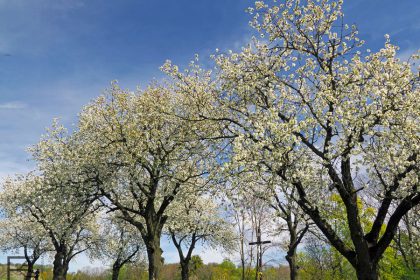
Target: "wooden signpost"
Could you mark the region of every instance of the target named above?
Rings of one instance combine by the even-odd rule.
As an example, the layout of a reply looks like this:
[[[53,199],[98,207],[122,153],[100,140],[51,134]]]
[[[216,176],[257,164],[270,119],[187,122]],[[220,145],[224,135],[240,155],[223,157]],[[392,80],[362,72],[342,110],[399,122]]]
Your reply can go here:
[[[249,245],[257,245],[257,274],[258,280],[263,280],[262,269],[263,262],[262,261],[262,256],[263,254],[262,249],[262,245],[271,243],[271,241],[262,241],[261,238],[261,231],[259,228],[257,231],[257,241],[253,242],[249,242]]]

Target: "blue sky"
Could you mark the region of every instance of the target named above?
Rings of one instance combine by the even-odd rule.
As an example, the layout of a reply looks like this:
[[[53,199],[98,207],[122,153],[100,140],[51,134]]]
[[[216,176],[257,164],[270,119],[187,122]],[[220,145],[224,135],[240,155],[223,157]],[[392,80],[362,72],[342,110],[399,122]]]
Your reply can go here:
[[[237,49],[248,41],[253,31],[247,26],[250,17],[243,11],[254,2],[247,0],[126,0],[122,1],[102,0],[0,0],[0,177],[28,170],[32,165],[25,151],[26,147],[36,142],[55,116],[61,118],[64,123],[69,125],[74,122],[81,107],[104,90],[112,80],[118,80],[123,88],[135,89],[136,85],[146,85],[151,79],[163,77],[158,68],[167,58],[180,65],[187,64],[196,52],[206,59],[217,47],[221,50]],[[420,47],[420,6],[416,0],[347,0],[344,5],[345,21],[350,24],[355,23],[359,26],[360,36],[373,51],[383,46],[385,32],[390,34],[392,41],[401,47],[401,57],[406,57]],[[167,259],[176,262],[176,253],[165,243]],[[220,259],[217,253],[206,254],[207,261]],[[76,266],[82,267],[83,263]]]

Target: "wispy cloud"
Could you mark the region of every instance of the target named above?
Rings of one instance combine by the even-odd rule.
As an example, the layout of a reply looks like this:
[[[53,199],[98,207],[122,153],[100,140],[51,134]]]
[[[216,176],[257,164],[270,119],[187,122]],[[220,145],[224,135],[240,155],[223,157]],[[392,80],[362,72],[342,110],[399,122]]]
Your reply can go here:
[[[406,61],[411,58],[412,55],[418,53],[416,52],[420,52],[420,49],[410,48],[411,49],[406,49],[398,53],[397,52],[397,56],[400,60],[405,61]]]
[[[0,103],[0,109],[10,109],[8,110],[22,109],[27,107],[28,106],[24,103],[18,101],[16,102],[12,102]]]

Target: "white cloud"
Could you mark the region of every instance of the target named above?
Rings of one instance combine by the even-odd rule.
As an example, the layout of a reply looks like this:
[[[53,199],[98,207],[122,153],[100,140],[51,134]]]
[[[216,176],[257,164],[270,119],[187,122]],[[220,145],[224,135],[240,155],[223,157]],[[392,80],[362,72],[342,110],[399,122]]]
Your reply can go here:
[[[221,251],[209,248],[198,248],[195,253],[195,254],[200,256],[202,258],[203,262],[207,264],[210,263],[221,263],[225,257],[232,258],[232,256],[228,255],[224,255]]]
[[[407,61],[414,53],[415,55],[418,50],[414,48],[409,48],[411,49],[408,49],[401,51],[398,53],[397,54],[397,58],[398,58],[403,61]]]
[[[12,109],[10,110],[17,109],[21,109],[26,108],[26,104],[21,102],[17,102],[12,102],[0,103],[0,109]]]

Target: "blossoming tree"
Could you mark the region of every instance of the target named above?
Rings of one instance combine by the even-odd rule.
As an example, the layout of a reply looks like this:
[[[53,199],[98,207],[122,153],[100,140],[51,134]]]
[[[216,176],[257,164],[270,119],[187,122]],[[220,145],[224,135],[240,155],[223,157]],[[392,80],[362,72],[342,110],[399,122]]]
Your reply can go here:
[[[40,234],[48,238],[53,247],[54,255],[53,280],[65,280],[70,261],[77,255],[87,250],[92,245],[95,240],[96,221],[90,210],[91,206],[84,206],[65,190],[68,188],[61,188],[46,182],[44,178],[30,174],[27,177],[15,180],[10,180],[5,183],[2,195],[2,199],[7,199],[7,212],[12,216],[29,215],[31,223],[37,223],[40,227]]]
[[[95,213],[97,209],[96,197],[87,195],[86,185],[90,185],[90,181],[85,181],[78,172],[78,166],[71,161],[76,153],[75,141],[62,126],[55,122],[53,126],[42,139],[39,143],[30,148],[37,165],[36,171],[30,173],[24,176],[19,176],[15,178],[11,178],[4,183],[1,196],[6,213],[12,217],[24,216],[28,217],[31,223],[37,223],[42,231],[38,233],[48,237],[55,252],[54,257],[53,280],[65,280],[71,259],[90,248],[96,240],[97,223]]]
[[[82,144],[80,158],[84,159],[81,169],[97,182],[92,189],[97,192],[103,204],[112,211],[118,211],[125,220],[135,226],[140,232],[147,250],[149,267],[149,279],[158,279],[162,263],[160,241],[163,227],[168,219],[167,210],[182,189],[188,187],[198,189],[205,188],[210,178],[208,174],[213,157],[212,150],[198,135],[205,133],[206,128],[184,120],[178,116],[188,111],[188,108],[179,103],[176,95],[172,94],[170,88],[156,85],[149,87],[145,90],[134,93],[123,90],[114,83],[108,94],[100,97],[84,108],[80,116],[79,129],[76,134]]]
[[[38,223],[31,221],[30,217],[24,214],[16,215],[7,211],[3,211],[4,216],[0,222],[0,248],[6,252],[23,250],[23,254],[27,265],[27,271],[25,279],[29,280],[33,278],[34,266],[40,257],[52,250],[52,247],[50,243],[49,237],[45,235],[42,228]],[[1,201],[1,205],[6,205],[8,201]]]
[[[123,266],[130,263],[134,263],[143,257],[144,249],[144,245],[139,232],[136,228],[118,217],[118,213],[115,213],[110,216],[106,214],[99,221],[100,226],[99,235],[99,241],[94,248],[90,250],[90,255],[94,258],[112,262],[112,273],[111,280],[118,280],[120,271]]]
[[[244,213],[249,207],[251,211],[250,215],[252,222],[258,225],[257,232],[263,227],[265,231],[274,232],[275,235],[285,235],[284,241],[280,242],[284,247],[286,254],[285,258],[289,264],[290,275],[290,279],[296,279],[298,274],[297,257],[297,248],[310,228],[310,223],[309,218],[305,215],[296,202],[295,189],[290,185],[283,182],[279,183],[276,177],[269,173],[264,174],[256,170],[249,166],[245,169],[242,165],[242,171],[230,178],[230,189],[227,193],[234,209],[232,209],[239,227],[239,231],[243,232],[245,219],[237,214]],[[241,255],[241,263],[244,268],[244,259]],[[244,247],[243,241],[240,245],[242,252]],[[258,213],[254,214],[255,210]],[[229,173],[236,173],[234,171]]]
[[[199,243],[209,248],[223,248],[230,251],[236,238],[232,227],[220,216],[219,207],[212,199],[190,194],[187,197],[183,197],[182,200],[176,200],[169,210],[169,216],[167,224],[165,227],[167,233],[170,237],[178,252],[181,268],[181,276],[183,280],[188,280],[190,276],[190,263],[194,249]]]
[[[399,222],[404,215],[420,202],[419,183],[419,163],[418,156],[420,144],[419,120],[420,107],[417,101],[419,94],[419,79],[410,62],[400,61],[397,56],[398,47],[391,44],[387,35],[385,46],[375,53],[362,48],[364,42],[357,37],[357,30],[355,26],[350,27],[343,22],[342,1],[319,0],[314,1],[287,0],[271,6],[257,0],[255,9],[249,9],[255,15],[252,24],[265,40],[261,41],[256,40],[238,53],[216,55],[215,59],[218,69],[218,81],[210,83],[200,92],[190,90],[183,84],[191,78],[168,63],[163,68],[179,81],[179,86],[191,98],[199,95],[202,101],[202,109],[197,118],[212,120],[219,123],[227,137],[235,137],[233,163],[243,165],[258,165],[295,188],[300,208],[309,216],[329,241],[353,266],[359,279],[378,279],[377,264],[394,237]],[[338,194],[345,210],[352,243],[345,243],[335,232],[322,210],[329,202],[318,199],[328,192]],[[363,227],[357,205],[359,199],[377,205],[376,214],[371,227]]]

